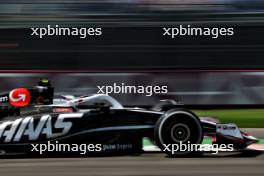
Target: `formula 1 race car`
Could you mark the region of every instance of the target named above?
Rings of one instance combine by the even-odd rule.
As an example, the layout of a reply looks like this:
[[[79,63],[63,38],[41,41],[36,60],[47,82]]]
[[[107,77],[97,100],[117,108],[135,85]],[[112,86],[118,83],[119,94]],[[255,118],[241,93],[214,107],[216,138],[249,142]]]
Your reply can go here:
[[[22,153],[32,155],[38,154],[36,147],[41,144],[86,144],[88,145],[93,144],[97,148],[89,150],[88,154],[126,154],[141,153],[143,145],[142,140],[145,137],[151,139],[161,150],[171,156],[182,156],[194,153],[194,151],[173,151],[168,149],[168,145],[173,144],[201,144],[204,136],[209,136],[213,138],[213,144],[232,144],[236,150],[243,150],[249,145],[258,141],[255,137],[250,136],[243,132],[234,124],[220,124],[198,117],[192,112],[183,108],[172,100],[163,101],[150,108],[124,107],[116,100],[110,96],[102,94],[96,94],[88,96],[77,97],[66,95],[59,98],[54,98],[54,89],[48,81],[41,79],[37,86],[30,88],[18,88],[4,94],[0,97],[1,103],[0,118],[0,149],[3,154],[18,153]],[[68,152],[64,150],[55,153],[63,154],[76,153],[76,150]],[[33,153],[32,145],[36,149]]]

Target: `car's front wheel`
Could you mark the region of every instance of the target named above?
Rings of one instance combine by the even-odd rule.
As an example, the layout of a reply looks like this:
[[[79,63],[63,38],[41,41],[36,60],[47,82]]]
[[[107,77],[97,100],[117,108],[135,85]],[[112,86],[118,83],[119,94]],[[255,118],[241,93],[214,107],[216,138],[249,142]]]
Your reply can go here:
[[[174,109],[170,110],[163,114],[157,122],[155,128],[155,141],[162,151],[166,153],[171,156],[181,156],[190,154],[195,152],[195,144],[201,144],[203,139],[203,132],[201,124],[199,119],[196,115],[191,112],[187,110],[181,109]]]

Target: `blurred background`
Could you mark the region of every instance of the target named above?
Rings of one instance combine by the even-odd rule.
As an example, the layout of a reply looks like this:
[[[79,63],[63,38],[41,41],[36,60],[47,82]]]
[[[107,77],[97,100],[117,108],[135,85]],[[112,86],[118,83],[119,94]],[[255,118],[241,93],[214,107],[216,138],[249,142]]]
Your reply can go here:
[[[78,96],[85,95],[94,94],[98,92],[97,86],[113,86],[115,82],[119,87],[123,83],[127,86],[168,86],[168,94],[154,94],[151,96],[146,96],[146,94],[110,94],[123,104],[129,106],[151,106],[156,104],[163,99],[173,99],[178,101],[187,105],[205,105],[209,107],[213,105],[251,105],[263,107],[264,103],[264,72],[236,72],[229,71],[225,72],[211,71],[191,71],[183,72],[147,72],[143,73],[137,72],[117,73],[113,72],[105,73],[26,73],[1,73],[0,78],[1,82],[0,91],[10,91],[14,88],[23,87],[30,87],[35,86],[40,78],[49,78],[52,84],[55,88],[55,92],[56,96],[63,95],[74,95]]]
[[[250,12],[254,12],[263,11],[263,1],[259,0],[45,0],[2,0],[0,1],[3,5],[1,7],[1,14],[26,14],[24,15],[32,14],[37,15],[35,14],[58,15],[58,14],[65,15],[87,15],[110,14],[120,14],[139,13],[162,12],[166,11],[169,12],[213,12],[239,12],[243,12],[247,11]]]
[[[150,106],[155,104],[161,99],[173,99],[199,110],[195,111],[198,115],[219,117],[225,122],[231,121],[246,127],[263,127],[264,101],[263,91],[264,83],[263,79],[264,57],[264,1],[258,0],[73,0],[0,0],[0,78],[1,82],[0,91],[4,91],[21,86],[34,86],[39,78],[48,77],[56,88],[56,95],[63,94],[70,94],[79,95],[97,93],[96,86],[109,85],[116,83],[130,85],[168,85],[169,94],[163,95],[154,95],[149,98],[144,95],[124,94],[120,95],[112,94],[123,104],[129,106]],[[71,36],[47,36],[41,39],[35,36],[31,36],[31,27],[47,27],[47,25],[65,27],[101,27],[103,32],[102,36],[83,38]],[[204,27],[213,28],[217,27],[234,28],[234,36],[223,36],[216,39],[206,36],[185,36],[172,39],[163,35],[163,27],[176,27],[180,25],[190,25],[194,27]],[[216,109],[211,111],[198,111],[206,108]]]
[[[0,69],[72,69],[76,70],[120,69],[204,69],[221,69],[232,68],[255,69],[264,67],[264,60],[263,19],[264,1],[260,0],[51,0],[0,0]],[[76,27],[103,27],[103,36],[83,39],[76,37],[49,36],[42,39],[31,35],[30,27],[44,27],[57,24],[61,26]],[[234,27],[235,36],[226,36],[215,39],[206,36],[184,37],[178,37],[172,40],[163,36],[163,27],[176,27],[189,24],[193,27]]]

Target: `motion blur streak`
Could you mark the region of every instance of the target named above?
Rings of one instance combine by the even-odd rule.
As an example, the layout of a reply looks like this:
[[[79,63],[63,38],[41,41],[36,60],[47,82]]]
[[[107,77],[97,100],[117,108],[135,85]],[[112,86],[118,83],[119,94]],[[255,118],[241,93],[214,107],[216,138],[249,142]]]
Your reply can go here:
[[[19,44],[15,43],[0,43],[0,48],[14,48],[19,46]]]
[[[49,0],[48,1],[40,0],[24,0],[20,1],[16,0],[1,0],[0,13],[1,14],[65,14],[80,15],[87,14],[114,14],[125,13],[123,14],[132,13],[146,12],[165,11],[195,11],[199,12],[208,11],[220,11],[224,12],[237,11],[263,11],[264,6],[263,1],[255,0],[74,0],[57,0],[53,1]]]
[[[49,78],[56,89],[56,95],[68,95],[72,94],[78,96],[97,93],[97,86],[103,86],[112,85],[113,83],[131,85],[153,86],[158,85],[164,85],[168,86],[168,94],[154,94],[150,97],[143,96],[139,94],[109,94],[119,100],[123,105],[140,106],[145,106],[152,105],[163,99],[174,99],[189,105],[215,105],[219,104],[244,105],[264,105],[264,97],[263,93],[264,89],[264,72],[194,72],[173,72],[125,73],[34,73],[1,73],[0,78],[1,82],[0,91],[12,90],[13,87],[32,86],[41,78]]]
[[[19,43],[19,47],[5,48],[0,48],[0,69],[71,69],[120,68],[219,68],[239,68],[254,69],[264,67],[264,42],[262,37],[264,29],[264,2],[255,0],[129,0],[54,0],[0,0],[0,43]],[[51,36],[42,40],[30,35],[30,28],[47,27],[47,25],[56,25],[74,27],[103,27],[103,35],[99,38],[80,39],[72,37],[57,37]],[[226,36],[215,40],[205,37],[181,37],[171,40],[162,35],[162,27],[176,27],[181,24],[196,27],[234,27],[234,36]]]

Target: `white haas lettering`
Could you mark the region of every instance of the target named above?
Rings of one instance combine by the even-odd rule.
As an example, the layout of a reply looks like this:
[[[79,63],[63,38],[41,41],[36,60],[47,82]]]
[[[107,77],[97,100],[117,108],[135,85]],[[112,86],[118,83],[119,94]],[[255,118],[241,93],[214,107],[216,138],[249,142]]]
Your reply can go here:
[[[8,143],[9,142],[13,141],[14,142],[19,142],[23,136],[28,136],[28,140],[32,141],[37,140],[40,136],[41,135],[46,135],[46,138],[49,139],[65,135],[69,132],[72,126],[72,122],[68,121],[68,122],[63,121],[68,118],[80,118],[84,115],[81,113],[73,113],[71,114],[62,114],[58,115],[57,119],[53,126],[52,121],[52,117],[49,115],[45,115],[41,117],[37,125],[34,124],[34,117],[32,117],[20,118],[14,121],[9,121],[5,122],[0,125],[0,139],[4,138],[4,142]],[[53,133],[53,129],[59,129],[62,131],[58,133]],[[11,127],[7,130],[6,128],[11,125]]]

